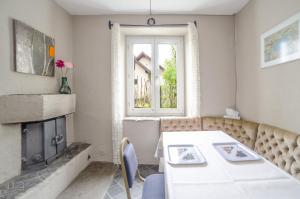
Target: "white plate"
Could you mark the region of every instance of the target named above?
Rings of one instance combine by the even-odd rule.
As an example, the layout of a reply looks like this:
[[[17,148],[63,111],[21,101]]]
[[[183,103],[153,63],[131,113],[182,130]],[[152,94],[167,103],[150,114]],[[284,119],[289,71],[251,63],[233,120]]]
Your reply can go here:
[[[193,145],[169,145],[168,148],[169,160],[167,161],[171,164],[178,165],[197,165],[201,164],[202,165],[206,163],[206,161],[204,157],[197,147]]]
[[[261,157],[254,152],[243,145],[239,143],[232,142],[229,142],[225,143],[213,143],[213,145],[218,152],[222,155],[222,157],[231,162],[237,162],[252,161],[256,161],[261,159]]]

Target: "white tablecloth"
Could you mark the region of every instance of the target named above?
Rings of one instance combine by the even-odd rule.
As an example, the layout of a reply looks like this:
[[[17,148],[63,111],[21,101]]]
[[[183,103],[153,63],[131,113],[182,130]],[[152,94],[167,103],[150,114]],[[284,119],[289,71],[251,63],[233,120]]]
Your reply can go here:
[[[226,142],[238,142],[221,131],[206,131],[204,132],[165,132],[163,135],[164,154],[166,191],[167,198],[172,199],[197,199],[201,198],[218,199],[286,199],[300,199],[300,183],[295,179],[271,163],[264,159],[258,161],[239,163],[231,163],[225,160],[215,149],[211,143]],[[177,166],[168,164],[168,153],[167,146],[173,144],[195,144],[207,160],[207,166]]]

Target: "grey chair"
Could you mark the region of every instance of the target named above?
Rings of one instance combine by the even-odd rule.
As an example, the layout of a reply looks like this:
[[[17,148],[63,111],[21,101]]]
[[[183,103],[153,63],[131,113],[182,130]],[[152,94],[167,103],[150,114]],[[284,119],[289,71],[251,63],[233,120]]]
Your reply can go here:
[[[128,199],[131,199],[130,188],[132,188],[136,175],[137,174],[139,179],[143,181],[144,181],[143,191],[142,195],[142,199],[164,199],[165,197],[165,190],[164,175],[162,174],[153,174],[149,176],[144,179],[140,174],[139,170],[138,169],[138,163],[134,148],[133,146],[126,137],[122,140],[120,148],[120,158],[121,162],[122,174],[124,181]]]

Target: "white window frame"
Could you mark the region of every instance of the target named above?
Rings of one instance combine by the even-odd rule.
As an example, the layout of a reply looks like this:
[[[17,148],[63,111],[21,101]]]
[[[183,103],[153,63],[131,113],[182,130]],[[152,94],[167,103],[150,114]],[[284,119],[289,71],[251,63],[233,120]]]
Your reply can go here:
[[[183,37],[165,36],[128,36],[126,40],[127,42],[127,50],[126,54],[127,62],[127,79],[126,83],[127,91],[127,116],[166,116],[168,115],[173,116],[184,115],[184,56]],[[151,63],[152,70],[151,77],[151,99],[152,101],[151,108],[135,108],[134,105],[134,73],[133,44],[151,44],[152,48]],[[158,44],[176,44],[176,63],[177,85],[177,108],[160,108],[160,91],[159,87],[160,81],[159,82],[160,74],[159,76],[158,55],[159,55],[158,48]]]

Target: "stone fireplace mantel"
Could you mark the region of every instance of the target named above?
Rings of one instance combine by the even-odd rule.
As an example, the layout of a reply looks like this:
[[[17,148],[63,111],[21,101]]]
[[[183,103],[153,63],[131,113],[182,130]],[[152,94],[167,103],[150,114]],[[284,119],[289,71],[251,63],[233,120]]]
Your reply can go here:
[[[22,123],[26,122],[46,120],[52,118],[70,114],[75,112],[76,96],[75,94],[66,95],[60,94],[31,94],[25,95],[8,95],[0,96],[0,123],[5,124],[18,123]]]

